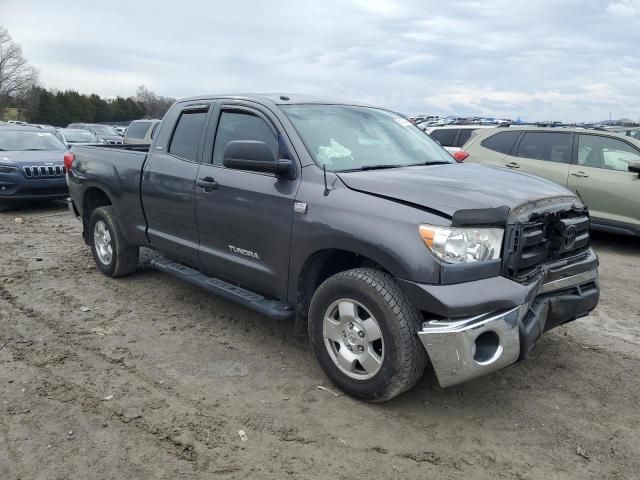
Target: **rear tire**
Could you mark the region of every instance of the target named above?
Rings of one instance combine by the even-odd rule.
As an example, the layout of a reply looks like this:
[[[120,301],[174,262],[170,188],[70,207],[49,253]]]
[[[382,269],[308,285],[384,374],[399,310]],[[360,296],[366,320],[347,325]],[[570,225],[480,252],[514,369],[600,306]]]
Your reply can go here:
[[[427,354],[417,335],[421,320],[420,314],[410,303],[406,295],[391,275],[378,270],[367,268],[359,268],[336,274],[321,284],[312,298],[309,314],[309,331],[311,343],[319,363],[332,382],[347,394],[360,399],[377,403],[387,401],[412,387],[422,375],[427,363]]]
[[[111,206],[104,206],[94,210],[91,215],[89,225],[89,240],[94,259],[101,272],[110,277],[119,277],[128,275],[134,272],[137,267],[139,252],[139,248],[128,244],[124,237],[123,232],[115,216],[115,209]]]

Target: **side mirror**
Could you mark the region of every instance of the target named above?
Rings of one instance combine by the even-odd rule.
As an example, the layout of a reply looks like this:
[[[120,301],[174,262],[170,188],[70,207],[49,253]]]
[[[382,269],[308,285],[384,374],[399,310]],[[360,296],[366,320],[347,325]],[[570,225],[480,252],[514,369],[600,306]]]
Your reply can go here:
[[[632,163],[628,164],[628,171],[633,173],[637,173],[639,178],[640,178],[640,163],[636,162],[637,163]]]
[[[261,172],[274,173],[277,175],[284,175],[291,174],[293,163],[291,159],[276,159],[271,149],[265,142],[249,140],[230,141],[225,148],[223,159],[223,165],[228,168]]]

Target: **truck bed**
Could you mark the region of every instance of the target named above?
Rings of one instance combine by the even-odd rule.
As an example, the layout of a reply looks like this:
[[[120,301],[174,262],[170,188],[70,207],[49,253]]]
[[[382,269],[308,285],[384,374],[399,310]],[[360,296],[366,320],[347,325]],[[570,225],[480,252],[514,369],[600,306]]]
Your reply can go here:
[[[72,197],[76,197],[76,205],[82,212],[85,194],[94,186],[106,193],[118,216],[127,219],[123,226],[126,239],[134,244],[144,244],[146,240],[146,225],[140,195],[141,176],[150,146],[146,145],[134,145],[114,144],[112,145],[79,145],[72,147],[71,151],[75,156],[74,164],[76,168],[69,175],[69,189]]]

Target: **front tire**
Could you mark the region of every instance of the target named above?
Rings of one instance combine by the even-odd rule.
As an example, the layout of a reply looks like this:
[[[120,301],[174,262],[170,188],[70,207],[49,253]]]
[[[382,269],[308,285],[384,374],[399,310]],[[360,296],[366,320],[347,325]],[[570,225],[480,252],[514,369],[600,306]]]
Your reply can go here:
[[[323,370],[336,386],[353,397],[372,402],[384,402],[411,388],[423,374],[427,361],[427,355],[417,335],[421,320],[419,312],[411,306],[406,295],[391,275],[378,270],[367,268],[359,268],[336,274],[321,284],[312,298],[309,314],[309,335],[314,352]]]
[[[124,236],[122,229],[116,219],[114,208],[110,206],[104,206],[94,210],[91,215],[89,225],[89,232],[90,244],[94,259],[100,271],[110,277],[119,277],[129,275],[136,270],[138,261],[139,249],[128,244]]]

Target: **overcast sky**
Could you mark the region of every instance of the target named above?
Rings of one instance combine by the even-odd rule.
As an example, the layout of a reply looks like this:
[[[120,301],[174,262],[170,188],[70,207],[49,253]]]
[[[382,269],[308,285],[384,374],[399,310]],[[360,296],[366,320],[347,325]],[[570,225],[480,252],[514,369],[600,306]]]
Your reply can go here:
[[[0,0],[0,22],[22,46],[26,58],[40,70],[42,83],[49,88],[71,89],[108,96],[132,95],[141,83],[161,95],[178,97],[207,93],[248,92],[294,92],[361,100],[406,112],[493,116],[539,120],[592,121],[623,117],[640,120],[640,0],[470,0],[462,1],[320,0],[218,1],[214,0],[134,1]]]

